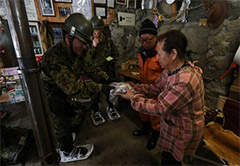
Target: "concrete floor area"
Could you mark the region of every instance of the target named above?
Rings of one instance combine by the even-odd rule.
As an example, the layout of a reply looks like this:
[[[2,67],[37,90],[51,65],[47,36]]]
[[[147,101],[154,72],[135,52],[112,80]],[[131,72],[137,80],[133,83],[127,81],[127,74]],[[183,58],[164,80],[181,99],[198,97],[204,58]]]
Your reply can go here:
[[[87,160],[80,162],[76,162],[76,164],[91,165],[159,165],[160,161],[160,152],[155,147],[155,150],[151,151],[146,150],[145,147],[147,142],[148,136],[142,137],[136,137],[132,135],[132,131],[139,127],[134,123],[126,116],[122,112],[121,116],[123,117],[119,120],[115,121],[110,121],[104,113],[104,117],[106,117],[106,122],[102,126],[94,127],[88,115],[86,122],[83,127],[82,134],[78,135],[77,143],[81,144],[88,143],[94,143],[95,147],[94,151],[91,157]]]
[[[157,147],[152,151],[148,151],[145,147],[148,140],[150,136],[146,136],[138,137],[133,136],[132,132],[140,126],[140,121],[136,112],[130,108],[128,101],[121,101],[119,105],[119,112],[121,116],[121,119],[115,121],[111,121],[108,117],[104,109],[105,108],[104,104],[101,108],[104,117],[106,121],[105,123],[99,126],[94,126],[90,118],[90,114],[87,114],[80,134],[78,134],[76,140],[75,144],[78,145],[82,144],[93,143],[95,147],[93,152],[91,156],[86,160],[74,162],[66,163],[60,163],[60,165],[160,165],[161,158],[160,160],[161,153]],[[31,127],[27,111],[24,103],[20,103],[18,104],[4,107],[10,112],[8,116],[4,120],[2,124],[5,124],[13,127],[16,126],[20,127],[27,128]],[[29,150],[29,154],[26,154],[24,165],[41,165],[37,153],[36,146],[31,146],[33,147]]]
[[[161,159],[161,153],[157,146],[153,151],[149,151],[145,148],[148,140],[150,136],[145,136],[137,137],[133,136],[132,132],[136,129],[140,127],[141,121],[139,120],[138,113],[131,108],[129,101],[121,100],[119,106],[119,112],[121,116],[121,119],[115,121],[111,121],[107,116],[105,109],[106,105],[102,104],[100,108],[106,121],[105,123],[99,126],[94,126],[90,118],[90,114],[86,114],[85,120],[80,133],[77,135],[75,144],[78,145],[91,143],[95,145],[92,155],[86,160],[67,163],[60,163],[60,165],[72,166],[83,165],[160,165]],[[12,127],[31,128],[31,125],[26,107],[24,102],[16,104],[1,105],[1,109],[8,112],[8,115],[3,119],[1,119],[1,125],[4,125]],[[192,165],[223,165],[209,150],[205,149],[204,148],[204,152],[201,148],[200,151],[203,157],[193,159]],[[31,146],[26,153],[24,158],[22,162],[17,165],[36,166],[41,166],[36,147],[34,143],[32,143]],[[210,162],[209,157],[214,161],[218,162]],[[183,163],[184,166],[188,164]]]

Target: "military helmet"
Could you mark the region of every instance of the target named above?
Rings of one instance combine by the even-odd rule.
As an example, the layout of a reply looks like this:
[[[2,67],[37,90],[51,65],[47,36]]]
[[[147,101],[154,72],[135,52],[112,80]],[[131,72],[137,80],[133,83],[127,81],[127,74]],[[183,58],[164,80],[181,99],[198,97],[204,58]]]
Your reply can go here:
[[[103,19],[99,16],[93,16],[91,19],[92,25],[94,30],[95,29],[100,29],[104,28],[105,24],[104,26],[104,22]]]
[[[73,13],[65,20],[64,25],[64,30],[66,30],[71,36],[75,37],[84,42],[89,43],[91,42],[92,38],[93,30],[92,23],[88,20],[86,16],[80,13]]]

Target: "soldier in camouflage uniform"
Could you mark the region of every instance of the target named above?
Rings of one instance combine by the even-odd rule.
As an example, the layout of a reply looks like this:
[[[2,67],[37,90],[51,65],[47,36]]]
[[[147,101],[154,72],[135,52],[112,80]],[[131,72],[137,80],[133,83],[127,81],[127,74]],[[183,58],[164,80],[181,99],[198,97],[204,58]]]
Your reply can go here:
[[[61,162],[67,162],[86,159],[93,152],[93,144],[89,144],[75,147],[73,143],[72,133],[78,133],[83,120],[83,113],[79,110],[79,106],[83,107],[84,103],[89,103],[89,105],[95,104],[91,102],[96,98],[96,94],[100,93],[107,86],[93,82],[88,76],[93,76],[100,73],[100,77],[107,78],[106,73],[102,72],[96,68],[94,70],[91,60],[88,55],[88,46],[91,42],[91,38],[93,31],[92,24],[85,16],[80,13],[74,13],[66,19],[64,25],[63,40],[48,50],[43,56],[41,61],[42,73],[41,74],[47,94],[50,107],[51,115],[54,125],[57,141],[60,149],[59,150],[61,158]]]
[[[92,57],[92,58],[96,65],[96,66],[100,68],[107,73],[110,78],[108,83],[115,80],[115,63],[116,59],[119,55],[118,49],[117,48],[112,39],[106,35],[103,31],[104,25],[105,27],[103,20],[100,16],[93,16],[91,19],[94,31],[93,34],[94,37],[93,42],[93,46],[91,50],[90,49]],[[109,116],[110,120],[114,120],[120,118],[120,116],[116,109],[113,105],[109,100],[109,96],[107,96],[107,100],[108,106],[106,109],[107,115]],[[97,104],[91,115],[94,124],[97,125],[104,123],[105,121],[99,110],[98,106]]]

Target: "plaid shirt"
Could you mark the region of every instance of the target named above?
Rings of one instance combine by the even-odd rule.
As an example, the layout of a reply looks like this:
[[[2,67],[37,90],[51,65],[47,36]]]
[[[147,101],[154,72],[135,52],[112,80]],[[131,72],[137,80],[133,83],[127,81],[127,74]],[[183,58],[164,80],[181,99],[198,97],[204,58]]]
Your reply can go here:
[[[137,84],[133,87],[138,93],[131,98],[131,104],[134,109],[138,111],[160,116],[161,120],[160,121],[161,127],[160,132],[159,143],[160,149],[164,151],[171,152],[176,159],[177,160],[181,161],[184,155],[193,155],[202,137],[204,126],[204,87],[202,78],[201,73],[199,73],[196,66],[187,66],[175,74],[168,76],[168,71],[164,70],[161,76],[156,80],[154,84]]]

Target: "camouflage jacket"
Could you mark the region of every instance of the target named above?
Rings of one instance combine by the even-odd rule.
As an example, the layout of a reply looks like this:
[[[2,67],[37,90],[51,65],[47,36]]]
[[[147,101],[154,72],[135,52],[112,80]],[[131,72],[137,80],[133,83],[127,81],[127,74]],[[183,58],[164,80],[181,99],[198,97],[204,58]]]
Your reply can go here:
[[[82,56],[78,56],[70,55],[67,50],[65,43],[62,41],[57,44],[49,49],[43,56],[41,62],[41,66],[42,70],[41,75],[44,82],[45,88],[48,93],[59,93],[64,94],[71,98],[91,98],[92,94],[100,92],[102,85],[94,82],[89,79],[86,75],[91,76],[98,74],[101,70],[96,69],[88,55],[85,51]],[[106,77],[103,73],[102,75]]]
[[[107,73],[110,77],[115,77],[111,74],[115,73],[115,63],[118,57],[119,57],[119,53],[117,48],[115,44],[112,39],[104,35],[103,41],[98,44],[97,47],[93,48],[90,49],[90,52],[95,65],[100,68]]]

